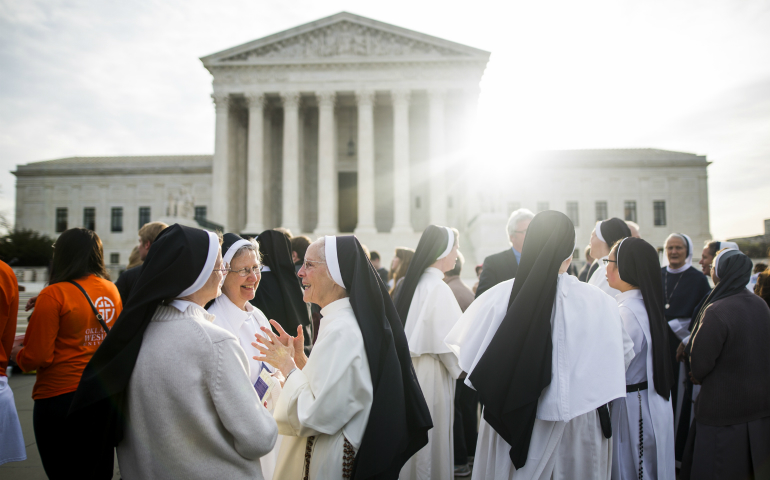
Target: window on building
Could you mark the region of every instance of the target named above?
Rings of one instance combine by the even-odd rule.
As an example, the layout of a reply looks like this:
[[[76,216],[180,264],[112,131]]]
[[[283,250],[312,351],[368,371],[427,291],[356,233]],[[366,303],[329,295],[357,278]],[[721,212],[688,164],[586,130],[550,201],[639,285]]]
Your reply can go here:
[[[665,201],[653,201],[654,215],[654,226],[666,226],[666,208]]]
[[[549,202],[537,202],[537,213],[549,210]]]
[[[123,232],[123,207],[111,207],[111,232]]]
[[[570,219],[575,227],[579,227],[579,213],[578,202],[574,201],[571,201],[566,204],[567,215]]]
[[[627,221],[637,222],[637,214],[636,201],[624,201],[624,219]]]
[[[67,230],[68,226],[68,208],[56,208],[56,218],[55,233],[61,233]]]
[[[608,218],[608,214],[607,203],[606,201],[597,201],[595,204],[595,214],[596,221],[600,221],[604,220]]]
[[[151,207],[139,207],[138,218],[139,219],[138,224],[139,228],[143,227],[146,224],[150,222],[151,211]]]
[[[449,196],[447,199],[447,208],[453,208],[453,197]]]
[[[207,207],[205,206],[195,206],[194,209],[194,217],[196,221],[205,221],[207,218]]]
[[[83,209],[83,228],[90,230],[95,231],[95,208],[91,207],[87,207]]]
[[[110,256],[110,263],[114,265],[116,265],[120,263],[120,254],[118,253],[111,253]]]
[[[416,209],[420,209],[421,207],[421,198],[420,196],[416,196],[415,199],[415,207]]]

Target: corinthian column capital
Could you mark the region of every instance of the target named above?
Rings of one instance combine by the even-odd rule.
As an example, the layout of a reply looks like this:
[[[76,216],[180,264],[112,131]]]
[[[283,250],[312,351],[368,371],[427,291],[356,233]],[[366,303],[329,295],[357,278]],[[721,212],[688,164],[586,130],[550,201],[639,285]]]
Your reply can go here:
[[[223,93],[211,93],[211,97],[217,109],[222,108],[228,108],[230,99],[229,94]]]
[[[365,90],[357,90],[355,93],[358,105],[361,106],[366,105],[373,106],[375,101],[375,92],[371,90]]]
[[[256,107],[264,107],[266,102],[265,96],[263,92],[250,92],[245,95],[246,103],[249,108]]]
[[[334,107],[336,100],[336,91],[319,91],[315,93],[319,107]]]
[[[408,104],[410,101],[411,90],[407,89],[396,89],[391,91],[391,96],[393,104]]]
[[[295,91],[291,92],[283,92],[280,94],[283,104],[284,108],[298,108],[300,101],[300,93]]]

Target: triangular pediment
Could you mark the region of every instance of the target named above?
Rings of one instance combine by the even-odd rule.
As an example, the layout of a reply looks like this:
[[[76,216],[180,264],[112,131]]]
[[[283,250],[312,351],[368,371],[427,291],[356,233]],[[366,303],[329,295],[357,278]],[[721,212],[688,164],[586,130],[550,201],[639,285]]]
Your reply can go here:
[[[352,60],[423,59],[489,59],[488,52],[356,15],[344,12],[201,58],[205,66],[272,63],[306,61]]]

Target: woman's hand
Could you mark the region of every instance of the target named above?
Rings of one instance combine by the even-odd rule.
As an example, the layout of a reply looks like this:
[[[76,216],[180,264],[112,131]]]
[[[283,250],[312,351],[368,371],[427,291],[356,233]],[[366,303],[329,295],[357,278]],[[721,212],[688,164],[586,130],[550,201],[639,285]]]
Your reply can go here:
[[[685,349],[686,347],[684,343],[680,343],[680,344],[677,349],[676,354],[676,360],[679,362],[684,362],[685,360]]]
[[[291,343],[294,349],[294,353],[293,357],[295,361],[297,368],[303,369],[308,359],[304,352],[304,333],[303,328],[301,325],[297,327],[297,336],[293,337],[284,331],[281,325],[271,318],[270,322],[278,333],[279,334],[278,339],[282,345],[287,346]]]
[[[283,345],[273,332],[269,328],[260,327],[267,337],[256,334],[257,342],[252,342],[252,346],[258,349],[262,356],[253,356],[255,360],[266,362],[272,366],[280,370],[285,377],[297,366],[293,360],[294,352],[293,341],[287,345]]]

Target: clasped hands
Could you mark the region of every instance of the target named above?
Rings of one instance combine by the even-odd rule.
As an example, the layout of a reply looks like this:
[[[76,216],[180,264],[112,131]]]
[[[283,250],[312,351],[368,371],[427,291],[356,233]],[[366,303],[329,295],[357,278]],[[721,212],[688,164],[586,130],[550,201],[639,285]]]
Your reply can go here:
[[[263,335],[255,334],[256,342],[252,342],[252,346],[260,352],[261,356],[252,357],[256,360],[265,362],[278,369],[286,377],[295,367],[301,369],[306,365],[307,358],[304,353],[304,333],[301,324],[297,329],[297,336],[294,337],[285,332],[283,328],[274,320],[269,321],[278,333],[277,337],[269,328],[261,327]]]

